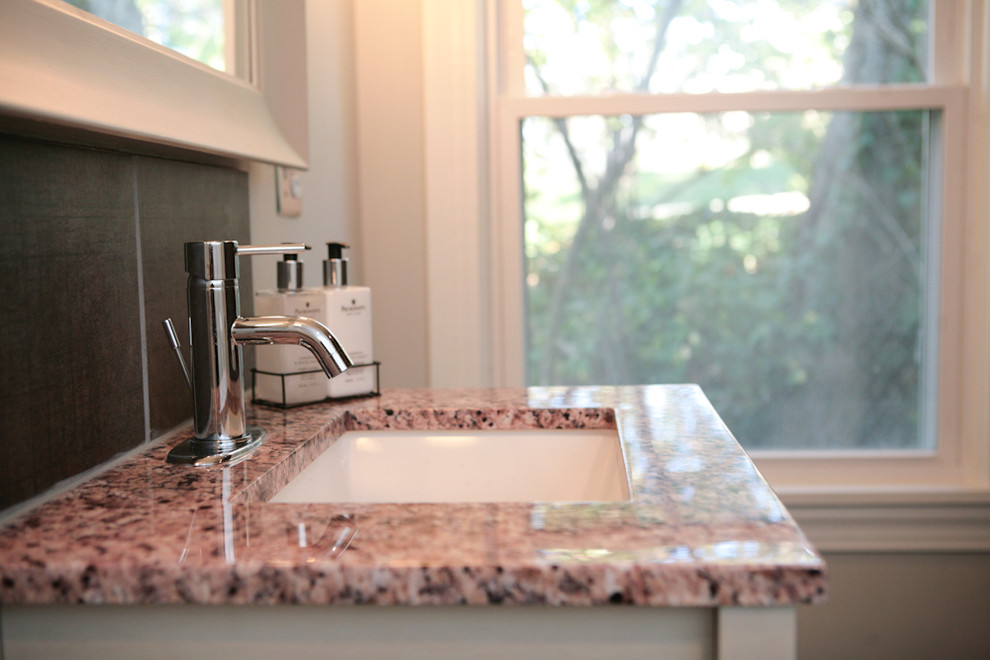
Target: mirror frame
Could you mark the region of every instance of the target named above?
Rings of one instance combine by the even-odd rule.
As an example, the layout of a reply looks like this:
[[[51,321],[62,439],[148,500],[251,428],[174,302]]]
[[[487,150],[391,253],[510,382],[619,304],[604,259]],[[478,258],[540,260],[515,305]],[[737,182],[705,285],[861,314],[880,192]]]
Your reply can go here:
[[[261,30],[260,20],[249,26],[251,50],[263,66],[267,60],[283,61],[294,58],[293,69],[302,72],[302,84],[290,85],[297,98],[278,98],[274,114],[261,89],[231,75],[213,69],[58,0],[3,0],[0,4],[0,129],[105,146],[135,147],[154,153],[190,152],[222,160],[255,161],[303,169],[307,167],[304,2],[277,3],[296,16],[275,27],[302,27],[303,34],[287,35],[283,29]],[[264,17],[251,0],[244,1],[247,14]],[[268,54],[264,50],[277,48],[282,41],[287,53]],[[280,94],[286,89],[272,76]],[[287,114],[284,107],[296,108]]]

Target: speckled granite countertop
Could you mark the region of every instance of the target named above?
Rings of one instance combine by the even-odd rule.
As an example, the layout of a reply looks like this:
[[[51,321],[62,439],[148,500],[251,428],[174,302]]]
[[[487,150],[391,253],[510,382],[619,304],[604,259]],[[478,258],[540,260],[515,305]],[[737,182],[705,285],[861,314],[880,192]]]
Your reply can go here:
[[[391,390],[379,397],[282,411],[260,407],[252,411],[253,422],[267,427],[272,435],[256,453],[237,465],[212,470],[165,464],[165,455],[183,436],[161,443],[8,523],[0,533],[0,603],[98,603],[515,604],[592,605],[615,603],[661,606],[776,605],[823,602],[828,585],[823,561],[724,426],[700,390],[692,385],[612,388],[546,388],[481,390]],[[266,501],[347,428],[528,428],[618,427],[622,439],[632,490],[632,501],[615,503],[349,504],[273,504]]]

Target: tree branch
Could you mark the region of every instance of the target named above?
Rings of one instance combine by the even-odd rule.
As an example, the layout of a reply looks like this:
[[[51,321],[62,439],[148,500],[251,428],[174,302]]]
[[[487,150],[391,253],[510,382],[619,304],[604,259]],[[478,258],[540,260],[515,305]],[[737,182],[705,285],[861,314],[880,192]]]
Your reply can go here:
[[[608,157],[605,171],[595,187],[591,189],[584,176],[583,165],[570,144],[570,137],[565,131],[562,135],[569,147],[576,174],[582,185],[582,193],[585,209],[553,288],[548,314],[547,343],[540,369],[540,380],[545,383],[553,383],[555,379],[556,340],[562,324],[563,311],[567,296],[573,285],[573,281],[583,247],[610,207],[614,207],[615,190],[625,171],[635,154],[636,139],[643,123],[643,116],[634,116],[630,130],[624,140],[620,133]],[[647,90],[661,54],[666,44],[669,26],[682,5],[682,0],[677,0],[668,4],[663,12],[657,12],[657,23],[656,36],[646,70],[637,87],[639,91]],[[544,84],[541,77],[537,71],[537,78]]]
[[[571,139],[565,118],[556,117],[551,120],[562,137],[581,189],[582,198],[586,197],[589,191],[589,185],[585,176],[583,165]],[[527,53],[526,58],[527,62],[533,71],[545,94],[552,94],[548,84],[533,61],[531,56]]]

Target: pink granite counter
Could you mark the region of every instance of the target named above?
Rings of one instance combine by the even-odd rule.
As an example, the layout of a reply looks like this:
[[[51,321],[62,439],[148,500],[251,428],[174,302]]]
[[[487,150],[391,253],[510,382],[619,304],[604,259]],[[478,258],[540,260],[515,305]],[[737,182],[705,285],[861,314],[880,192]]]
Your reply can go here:
[[[13,520],[0,533],[0,603],[98,603],[515,604],[592,605],[619,603],[655,606],[777,605],[823,602],[827,588],[825,564],[730,434],[699,389],[691,385],[610,388],[545,388],[484,390],[391,390],[379,397],[282,411],[261,407],[252,410],[252,422],[269,428],[268,441],[244,462],[217,470],[165,464],[165,454],[184,437],[150,445],[145,452]],[[632,491],[631,501],[612,503],[347,504],[277,504],[265,502],[344,430],[373,428],[619,428]]]

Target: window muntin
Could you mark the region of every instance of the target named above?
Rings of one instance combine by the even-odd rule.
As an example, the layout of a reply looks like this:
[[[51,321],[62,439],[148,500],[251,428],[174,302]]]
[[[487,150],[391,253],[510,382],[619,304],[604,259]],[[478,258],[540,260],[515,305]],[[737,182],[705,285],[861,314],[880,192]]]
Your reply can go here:
[[[801,90],[838,85],[917,83],[927,81],[928,0],[836,0],[796,3],[713,0],[706,2],[652,2],[645,0],[598,2],[587,0],[524,0],[523,43],[526,64],[525,85],[527,95],[592,95],[616,93],[736,92],[766,90]]]
[[[527,380],[529,384],[631,384],[657,382],[698,382],[744,445],[751,449],[931,449],[935,444],[924,396],[935,389],[933,297],[924,284],[937,278],[931,219],[926,216],[931,113],[922,109],[881,112],[807,112],[741,112],[525,118],[522,125],[526,275]]]

